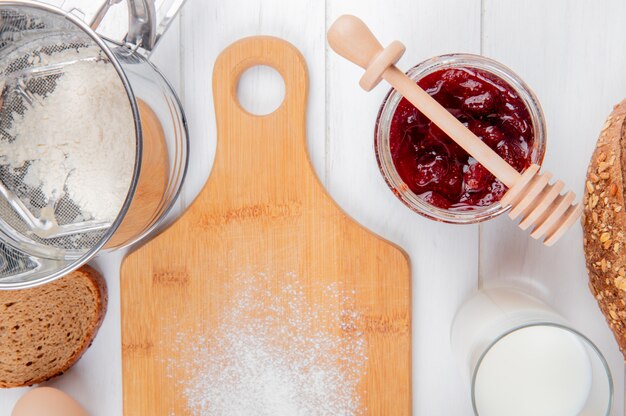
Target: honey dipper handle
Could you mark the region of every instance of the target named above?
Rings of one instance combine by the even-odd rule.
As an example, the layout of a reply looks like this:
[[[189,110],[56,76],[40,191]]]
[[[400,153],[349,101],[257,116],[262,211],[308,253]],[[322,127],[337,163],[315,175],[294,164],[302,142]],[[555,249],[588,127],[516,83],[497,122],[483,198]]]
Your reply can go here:
[[[366,70],[370,63],[383,50],[382,46],[364,22],[355,16],[349,15],[343,15],[336,20],[328,31],[327,39],[331,47],[336,53]]]
[[[332,49],[343,57],[365,69],[369,80],[381,77],[387,81],[402,95],[466,151],[507,186],[512,187],[520,179],[520,174],[494,151],[412,80],[394,65],[399,55],[393,51],[389,52],[397,42],[384,49],[365,24],[355,16],[345,15],[338,18],[328,31],[328,40]],[[366,89],[371,89],[377,82],[363,84],[363,79],[361,85]],[[377,73],[367,74],[373,71]]]

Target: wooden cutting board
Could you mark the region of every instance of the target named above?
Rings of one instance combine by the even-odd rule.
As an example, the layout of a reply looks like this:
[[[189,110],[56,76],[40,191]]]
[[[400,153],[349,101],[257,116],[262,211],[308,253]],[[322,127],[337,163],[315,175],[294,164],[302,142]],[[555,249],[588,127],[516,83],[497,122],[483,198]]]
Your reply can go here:
[[[235,42],[221,54],[215,65],[213,85],[218,131],[217,155],[211,176],[197,200],[174,226],[126,259],[121,278],[124,415],[191,415],[185,395],[190,368],[202,368],[202,354],[196,352],[224,329],[220,325],[240,293],[254,289],[266,294],[268,306],[275,310],[275,302],[288,302],[281,294],[296,276],[304,299],[317,315],[308,331],[321,331],[350,340],[358,333],[366,342],[367,358],[358,388],[360,404],[364,414],[403,416],[411,413],[410,290],[409,260],[402,250],[368,231],[350,218],[335,204],[317,178],[308,159],[305,129],[308,78],[304,58],[290,43],[273,37],[252,37]],[[256,65],[267,65],[275,68],[283,77],[286,88],[284,102],[274,113],[264,116],[251,115],[241,108],[236,99],[237,80],[245,70]],[[348,303],[356,318],[352,325],[335,325],[332,318]],[[341,287],[342,296],[328,296],[328,287]],[[292,322],[289,304],[280,318]],[[263,276],[242,281],[241,276]],[[245,316],[238,322],[246,326]]]

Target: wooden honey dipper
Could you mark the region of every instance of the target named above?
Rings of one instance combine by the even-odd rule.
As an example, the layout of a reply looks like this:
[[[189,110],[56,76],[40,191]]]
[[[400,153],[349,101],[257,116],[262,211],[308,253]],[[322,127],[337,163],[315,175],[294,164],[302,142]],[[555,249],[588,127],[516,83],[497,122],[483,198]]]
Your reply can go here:
[[[540,167],[533,163],[522,175],[509,164],[404,73],[395,66],[404,53],[406,48],[400,41],[393,41],[387,48],[383,48],[364,22],[354,16],[345,15],[338,18],[328,31],[328,40],[332,49],[343,57],[365,69],[365,73],[360,81],[360,86],[367,91],[371,90],[383,79],[390,83],[394,88],[474,158],[509,188],[501,200],[502,207],[511,205],[510,217],[514,220],[520,218],[519,227],[525,230],[534,225],[531,235],[534,239],[544,238],[544,244],[550,246],[560,239],[564,234],[581,216],[583,208],[580,204],[573,204],[576,195],[570,191],[561,195],[564,185],[561,180],[549,185],[552,176],[549,172],[539,173]]]

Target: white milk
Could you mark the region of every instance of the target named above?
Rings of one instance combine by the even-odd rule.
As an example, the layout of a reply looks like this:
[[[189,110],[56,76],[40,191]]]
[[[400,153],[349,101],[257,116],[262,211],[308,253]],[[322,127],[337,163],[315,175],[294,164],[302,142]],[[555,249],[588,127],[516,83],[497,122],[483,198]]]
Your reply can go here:
[[[592,371],[591,362],[584,345],[575,335],[561,328],[548,326],[531,326],[514,332],[506,336],[498,342],[488,351],[478,369],[475,385],[475,395],[476,407],[480,416],[576,416],[582,411],[587,401],[591,389]]]

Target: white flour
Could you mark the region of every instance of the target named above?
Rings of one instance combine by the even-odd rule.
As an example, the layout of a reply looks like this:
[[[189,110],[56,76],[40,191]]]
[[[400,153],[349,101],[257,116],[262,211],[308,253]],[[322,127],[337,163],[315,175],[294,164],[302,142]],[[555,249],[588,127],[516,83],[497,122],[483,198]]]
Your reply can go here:
[[[16,170],[30,162],[25,179],[26,184],[35,188],[40,187],[48,202],[54,203],[66,195],[83,211],[85,217],[103,221],[110,221],[115,219],[126,197],[132,176],[135,156],[135,128],[128,97],[117,73],[112,65],[101,61],[80,61],[66,67],[53,92],[37,101],[22,116],[17,115],[8,133],[16,139],[12,142],[0,141],[1,162]],[[34,66],[77,59],[81,56],[75,49],[44,57],[44,61]]]
[[[247,288],[235,295],[234,301],[223,313],[219,326],[213,334],[192,339],[191,348],[189,334],[178,334],[179,346],[190,349],[184,352],[186,363],[170,362],[170,368],[184,367],[187,377],[181,382],[191,414],[199,416],[352,416],[366,413],[358,394],[358,385],[365,372],[365,364],[367,360],[366,341],[358,326],[359,316],[350,305],[352,297],[345,294],[335,285],[325,289],[325,299],[332,299],[333,311],[324,306],[308,304],[301,285],[296,276],[289,275],[290,284],[284,286],[279,295],[255,288],[268,287],[270,280],[264,275],[242,278],[237,286]],[[335,331],[319,329],[335,327]]]

